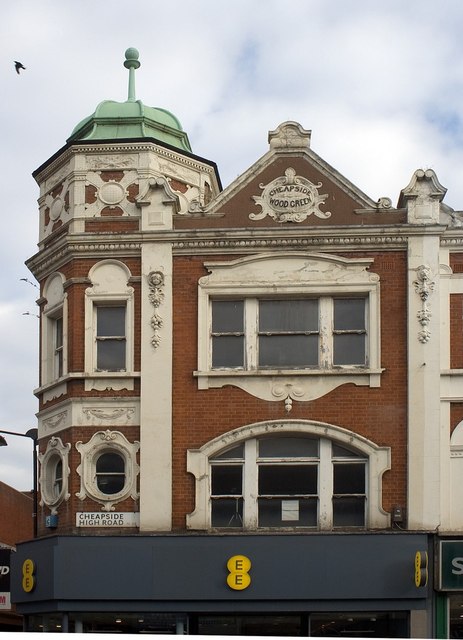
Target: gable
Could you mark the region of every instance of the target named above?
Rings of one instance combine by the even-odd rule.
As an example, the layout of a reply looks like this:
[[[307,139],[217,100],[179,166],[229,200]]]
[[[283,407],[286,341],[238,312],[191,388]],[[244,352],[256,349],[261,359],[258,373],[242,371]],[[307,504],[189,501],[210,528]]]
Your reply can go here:
[[[387,197],[375,202],[310,149],[310,133],[296,123],[286,122],[269,134],[270,150],[223,191],[192,224],[185,219],[175,226],[179,228],[221,228],[318,227],[395,224],[405,222],[405,210],[395,210]]]

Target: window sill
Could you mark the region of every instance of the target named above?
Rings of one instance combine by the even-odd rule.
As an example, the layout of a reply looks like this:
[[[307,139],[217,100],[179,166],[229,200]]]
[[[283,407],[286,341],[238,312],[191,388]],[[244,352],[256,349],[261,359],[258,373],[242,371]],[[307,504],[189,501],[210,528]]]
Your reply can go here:
[[[67,383],[72,380],[85,380],[85,391],[96,390],[120,390],[125,389],[130,390],[134,390],[134,380],[140,377],[140,372],[129,372],[125,371],[119,372],[114,372],[104,371],[102,372],[93,372],[89,374],[82,372],[75,372],[69,373],[56,380],[45,384],[34,390],[36,397],[43,393],[43,398],[44,402],[51,400],[67,393]]]
[[[198,389],[220,388],[228,385],[237,387],[260,399],[268,401],[280,401],[288,399],[298,401],[311,401],[328,393],[341,385],[350,383],[359,386],[380,387],[382,369],[343,368],[345,369],[317,370],[261,370],[255,371],[229,370],[195,371],[194,375],[198,380]]]

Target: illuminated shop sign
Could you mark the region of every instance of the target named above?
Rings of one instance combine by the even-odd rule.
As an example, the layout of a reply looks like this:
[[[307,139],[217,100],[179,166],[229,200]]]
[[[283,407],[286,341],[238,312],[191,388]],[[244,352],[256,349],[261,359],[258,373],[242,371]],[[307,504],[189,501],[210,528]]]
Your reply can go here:
[[[439,589],[449,591],[463,591],[463,540],[440,540],[440,564]]]
[[[243,590],[250,586],[251,581],[251,577],[249,574],[251,567],[251,563],[250,559],[243,555],[236,555],[228,559],[227,568],[229,572],[227,578],[227,583],[230,588],[234,590]]]
[[[76,527],[103,527],[109,529],[109,528],[126,527],[139,527],[139,513],[131,512],[76,512]]]
[[[0,549],[0,610],[11,609],[10,592],[10,559],[11,553],[10,549]]]

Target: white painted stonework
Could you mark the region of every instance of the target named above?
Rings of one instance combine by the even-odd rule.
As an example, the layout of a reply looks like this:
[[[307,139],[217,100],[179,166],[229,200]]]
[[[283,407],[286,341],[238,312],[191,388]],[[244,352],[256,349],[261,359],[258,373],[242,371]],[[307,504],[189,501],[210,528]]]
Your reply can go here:
[[[140,531],[168,531],[171,527],[172,467],[172,296],[172,256],[170,243],[144,243],[142,251],[142,270],[141,369],[143,373],[141,381],[140,428],[141,451],[140,498]],[[162,273],[162,298],[156,308],[156,314],[162,321],[156,333],[157,341],[153,346],[153,304],[150,298],[152,291],[152,273]]]

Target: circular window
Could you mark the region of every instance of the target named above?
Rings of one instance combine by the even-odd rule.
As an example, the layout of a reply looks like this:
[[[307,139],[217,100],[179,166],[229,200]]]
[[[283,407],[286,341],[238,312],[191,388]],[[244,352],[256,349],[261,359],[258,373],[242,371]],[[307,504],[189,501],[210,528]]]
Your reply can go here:
[[[110,495],[120,493],[124,488],[126,479],[125,464],[125,460],[119,453],[113,452],[108,452],[100,455],[96,461],[96,484],[99,491],[106,495]]]

